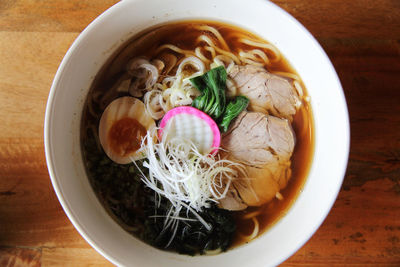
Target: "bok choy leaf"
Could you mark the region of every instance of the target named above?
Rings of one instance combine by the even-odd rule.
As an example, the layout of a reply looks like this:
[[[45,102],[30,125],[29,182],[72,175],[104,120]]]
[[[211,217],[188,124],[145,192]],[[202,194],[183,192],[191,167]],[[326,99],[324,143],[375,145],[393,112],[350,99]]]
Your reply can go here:
[[[242,111],[246,108],[249,102],[248,98],[244,96],[236,96],[233,101],[229,102],[223,115],[221,123],[219,125],[223,132],[226,132],[232,120],[237,117],[240,113]]]
[[[227,74],[223,65],[218,67],[214,68],[204,74],[190,79],[193,86],[201,92],[200,96],[196,97],[192,103],[192,106],[210,115],[217,123],[223,132],[227,131],[231,121],[238,116],[238,114],[246,108],[250,100],[244,96],[237,96],[227,104],[225,93],[226,87]]]
[[[192,106],[198,109],[203,111],[209,115],[215,120],[217,121],[221,116],[225,110],[225,106],[226,102],[225,95],[226,84],[227,74],[225,68],[221,66],[212,69],[204,74],[200,76],[195,77],[190,80],[194,87],[196,87],[202,94],[193,100]]]

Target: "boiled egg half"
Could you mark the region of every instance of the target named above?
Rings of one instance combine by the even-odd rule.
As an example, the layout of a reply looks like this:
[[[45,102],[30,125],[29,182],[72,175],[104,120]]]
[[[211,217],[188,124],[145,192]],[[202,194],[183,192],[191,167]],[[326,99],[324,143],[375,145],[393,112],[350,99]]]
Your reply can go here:
[[[110,159],[119,164],[127,164],[132,162],[132,160],[138,160],[146,157],[145,153],[143,152],[142,141],[148,131],[150,131],[156,127],[155,122],[150,115],[146,111],[144,103],[136,98],[127,96],[118,98],[111,102],[106,108],[101,117],[99,127],[99,136],[100,142],[105,152]]]

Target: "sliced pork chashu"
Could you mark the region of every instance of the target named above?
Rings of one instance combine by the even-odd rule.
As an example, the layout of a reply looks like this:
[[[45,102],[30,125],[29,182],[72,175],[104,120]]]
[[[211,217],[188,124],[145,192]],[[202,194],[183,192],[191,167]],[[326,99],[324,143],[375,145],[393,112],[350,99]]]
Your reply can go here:
[[[229,73],[229,77],[237,89],[237,95],[243,95],[249,98],[250,102],[249,107],[249,111],[257,111],[270,114],[291,120],[301,102],[301,101],[291,81],[290,80],[274,74],[270,73],[263,68],[249,65],[244,66],[234,66]]]
[[[283,119],[257,112],[250,112],[244,111],[238,117],[231,126],[227,133],[223,134],[221,146],[228,152],[230,159],[246,164],[247,176],[240,175],[233,182],[233,186],[239,195],[240,199],[248,206],[259,206],[269,201],[277,195],[275,194],[286,186],[291,174],[290,167],[291,163],[290,159],[294,150],[295,140],[295,135],[288,120]],[[230,208],[221,202],[220,206],[227,209]],[[233,195],[228,194],[227,198],[232,198]],[[225,204],[229,201],[225,199]]]

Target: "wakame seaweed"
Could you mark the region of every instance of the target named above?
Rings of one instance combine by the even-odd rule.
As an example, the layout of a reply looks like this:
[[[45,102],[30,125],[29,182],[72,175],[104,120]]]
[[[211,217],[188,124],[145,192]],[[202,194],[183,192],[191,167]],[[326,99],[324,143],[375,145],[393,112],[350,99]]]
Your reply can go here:
[[[222,251],[226,251],[232,241],[233,235],[236,229],[236,225],[234,219],[229,211],[220,209],[215,206],[204,210],[198,214],[209,224],[212,225],[211,230],[207,230],[192,214],[185,211],[181,212],[180,216],[195,220],[191,221],[176,221],[178,224],[175,236],[171,242],[172,233],[174,229],[167,231],[163,231],[165,218],[161,217],[151,217],[155,214],[167,214],[171,204],[166,198],[161,198],[161,204],[158,208],[154,201],[145,212],[150,219],[146,221],[146,227],[144,232],[142,238],[154,246],[164,249],[171,249],[183,254],[193,255],[198,254],[203,254],[210,250],[220,249]],[[155,198],[148,198],[153,202]]]
[[[221,251],[225,251],[231,243],[236,227],[235,220],[229,211],[223,210],[213,206],[198,214],[207,222],[213,226],[209,232],[199,221],[179,221],[177,232],[172,242],[168,245],[172,235],[171,231],[162,232],[165,217],[154,217],[154,214],[163,215],[167,214],[171,204],[166,198],[161,198],[160,206],[156,205],[154,191],[144,186],[137,168],[133,163],[124,165],[113,163],[97,145],[93,135],[87,134],[83,140],[83,153],[89,178],[100,200],[115,220],[119,222],[123,228],[135,236],[156,247],[190,255],[202,254],[209,250],[221,249]],[[193,218],[191,214],[184,211],[181,216]],[[146,173],[146,168],[141,168],[142,172]],[[141,166],[140,160],[137,165]]]
[[[124,165],[115,163],[106,156],[104,152],[98,149],[93,138],[88,138],[84,142],[84,156],[86,159],[88,176],[95,191],[106,208],[112,214],[114,218],[116,217],[123,227],[130,230],[135,233],[143,229],[142,222],[145,218],[142,208],[145,203],[145,194],[140,192],[144,192],[144,187],[137,172],[136,168],[133,163]]]

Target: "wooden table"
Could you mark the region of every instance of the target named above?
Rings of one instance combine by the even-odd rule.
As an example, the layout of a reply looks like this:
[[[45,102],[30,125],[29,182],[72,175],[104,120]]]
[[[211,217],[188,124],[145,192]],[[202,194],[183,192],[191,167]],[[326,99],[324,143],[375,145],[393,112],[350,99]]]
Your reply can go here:
[[[315,235],[298,252],[285,262],[282,266],[341,266],[346,265],[369,266],[400,266],[400,0],[291,0],[273,1],[296,17],[319,41],[333,62],[342,82],[349,107],[351,126],[351,150],[348,168],[342,189],[330,214]],[[45,162],[43,139],[43,124],[46,101],[53,77],[62,58],[75,38],[93,19],[117,1],[113,0],[60,0],[54,1],[0,0],[0,218],[0,266],[99,265],[111,265],[83,240],[64,214],[51,185]]]

